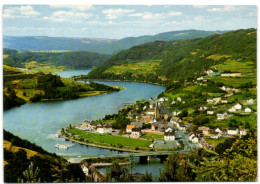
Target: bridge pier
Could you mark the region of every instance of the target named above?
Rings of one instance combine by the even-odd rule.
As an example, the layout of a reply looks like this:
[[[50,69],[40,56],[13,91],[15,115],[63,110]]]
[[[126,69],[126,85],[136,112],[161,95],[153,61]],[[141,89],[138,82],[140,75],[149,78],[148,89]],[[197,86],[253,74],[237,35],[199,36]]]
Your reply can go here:
[[[169,155],[160,155],[156,157],[160,158],[160,162],[163,163],[166,159],[168,156]]]
[[[148,156],[141,156],[139,157],[139,161],[141,164],[145,164],[148,163]]]

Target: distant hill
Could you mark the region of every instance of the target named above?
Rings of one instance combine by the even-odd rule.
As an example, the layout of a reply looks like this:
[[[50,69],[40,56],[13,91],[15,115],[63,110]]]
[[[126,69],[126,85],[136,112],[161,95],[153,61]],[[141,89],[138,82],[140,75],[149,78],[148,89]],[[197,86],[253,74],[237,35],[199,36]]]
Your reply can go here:
[[[24,67],[30,62],[34,61],[40,64],[49,64],[57,66],[62,66],[78,68],[87,68],[100,65],[110,58],[112,56],[105,54],[101,54],[93,52],[81,51],[36,51],[38,52],[32,51],[26,51],[22,52],[17,50],[9,49],[5,49],[3,50],[4,58],[4,64],[5,64],[16,67]]]
[[[122,51],[112,57],[102,65],[96,68],[88,74],[87,78],[94,79],[132,80],[147,82],[158,83],[162,84],[168,81],[172,81],[190,79],[200,75],[203,70],[207,69],[211,66],[223,63],[228,60],[231,61],[241,62],[252,61],[255,68],[256,68],[256,29],[248,29],[242,30],[233,31],[222,34],[212,35],[205,38],[199,38],[190,40],[170,41],[157,41],[135,46],[127,50]]]
[[[191,30],[186,30],[182,31],[175,31],[162,33],[155,35],[144,36],[136,37],[129,37],[118,40],[112,39],[106,39],[84,38],[72,38],[58,37],[36,36],[27,36],[23,37],[13,36],[3,36],[3,42],[4,48],[7,48],[19,50],[32,50],[36,51],[47,50],[62,50],[81,51],[85,51],[96,52],[104,54],[114,54],[122,50],[127,49],[133,46],[141,44],[158,40],[162,41],[166,41],[186,39],[202,38],[210,35],[219,34],[223,33],[223,31],[213,31]]]

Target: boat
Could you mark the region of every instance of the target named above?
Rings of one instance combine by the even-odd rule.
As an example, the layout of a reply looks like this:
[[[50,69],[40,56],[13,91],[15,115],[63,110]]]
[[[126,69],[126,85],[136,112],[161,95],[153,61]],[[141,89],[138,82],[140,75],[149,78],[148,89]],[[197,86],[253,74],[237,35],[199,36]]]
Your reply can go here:
[[[60,138],[60,135],[59,134],[55,134],[56,139],[57,138]]]
[[[59,149],[68,149],[68,146],[64,144],[56,144],[55,147]]]

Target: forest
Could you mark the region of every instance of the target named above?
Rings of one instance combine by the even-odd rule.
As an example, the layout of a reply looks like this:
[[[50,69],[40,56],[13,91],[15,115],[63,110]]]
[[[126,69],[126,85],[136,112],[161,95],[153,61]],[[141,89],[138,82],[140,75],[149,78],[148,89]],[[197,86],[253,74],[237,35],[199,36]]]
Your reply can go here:
[[[110,58],[110,55],[104,54],[100,54],[92,52],[82,51],[75,51],[59,52],[55,53],[53,50],[53,52],[49,52],[25,51],[22,52],[17,50],[9,49],[4,49],[3,52],[4,55],[8,55],[8,57],[4,58],[4,64],[9,65],[15,67],[24,67],[26,62],[27,63],[32,61],[36,61],[37,63],[44,64],[48,64],[48,63],[52,64],[56,66],[63,66],[77,68],[88,68],[100,65]]]

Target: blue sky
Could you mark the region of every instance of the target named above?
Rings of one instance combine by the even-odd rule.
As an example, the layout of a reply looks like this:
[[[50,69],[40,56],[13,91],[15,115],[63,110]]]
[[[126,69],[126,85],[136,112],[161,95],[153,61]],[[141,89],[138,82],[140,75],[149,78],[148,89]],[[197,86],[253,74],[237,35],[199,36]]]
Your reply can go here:
[[[73,5],[5,5],[3,8],[3,34],[14,36],[41,36],[64,37],[81,37],[118,39],[131,36],[152,35],[157,34],[162,32],[191,29],[204,30],[233,30],[245,28],[257,27],[257,13],[256,6],[217,6],[209,5],[211,6],[173,5],[154,5],[150,6],[132,5]]]

